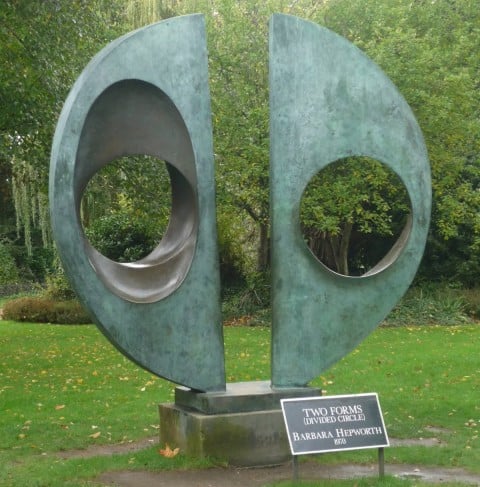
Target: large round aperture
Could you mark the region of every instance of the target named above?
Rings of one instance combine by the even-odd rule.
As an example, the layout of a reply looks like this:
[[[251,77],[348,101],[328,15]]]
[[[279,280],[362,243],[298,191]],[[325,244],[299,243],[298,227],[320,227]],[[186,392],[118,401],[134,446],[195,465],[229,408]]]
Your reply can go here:
[[[75,204],[79,215],[83,193],[90,179],[107,164],[120,157],[144,154],[166,160],[171,182],[172,205],[169,225],[162,240],[150,254],[139,261],[126,263],[116,262],[106,257],[96,250],[85,236],[85,248],[96,274],[111,291],[124,299],[134,302],[155,302],[169,295],[179,287],[186,275],[193,259],[198,229],[198,207],[196,189],[197,185],[193,150],[185,123],[175,105],[159,88],[140,80],[123,80],[108,87],[93,103],[86,118],[80,138],[74,177]]]

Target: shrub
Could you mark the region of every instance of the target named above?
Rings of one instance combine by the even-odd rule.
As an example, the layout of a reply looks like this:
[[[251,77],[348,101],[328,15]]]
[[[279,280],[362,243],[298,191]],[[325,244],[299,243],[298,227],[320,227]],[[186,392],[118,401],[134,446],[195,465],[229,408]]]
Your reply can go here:
[[[145,217],[132,218],[128,213],[113,213],[104,216],[95,221],[86,229],[86,233],[91,243],[97,250],[110,259],[119,262],[131,262],[139,260],[149,254],[156,246],[160,240],[154,233],[154,229],[151,222]]]
[[[256,315],[255,323],[261,325],[269,325],[271,320],[270,303],[270,295],[269,272],[266,273],[253,273],[248,275],[246,284],[235,288],[233,287],[224,290],[222,302],[222,312],[225,319],[229,320],[234,317],[244,317],[248,315]]]
[[[63,268],[57,259],[55,272],[48,275],[45,282],[46,286],[44,291],[45,297],[54,300],[73,300],[76,296],[64,272]]]
[[[75,300],[61,301],[56,301],[43,297],[22,297],[7,302],[3,309],[3,318],[9,320],[24,322],[61,324],[83,324],[92,323],[91,319],[79,302]]]
[[[16,266],[15,261],[8,248],[6,245],[0,242],[0,286],[9,285],[17,283],[19,279],[18,270]]]
[[[480,289],[471,289],[463,290],[462,294],[465,304],[465,309],[469,316],[475,319],[480,319]]]
[[[430,324],[443,325],[456,325],[463,324],[469,321],[467,316],[464,296],[460,290],[436,286],[431,287],[425,286],[421,288],[411,288],[388,316],[384,324],[388,326],[417,325],[426,325]]]
[[[42,242],[38,240],[38,234],[32,243],[32,252],[30,256],[22,242],[22,235],[19,237],[16,235],[11,238],[12,243],[7,245],[10,253],[14,259],[20,276],[22,281],[43,282],[47,274],[51,272],[54,259],[54,251],[52,247],[44,247]]]

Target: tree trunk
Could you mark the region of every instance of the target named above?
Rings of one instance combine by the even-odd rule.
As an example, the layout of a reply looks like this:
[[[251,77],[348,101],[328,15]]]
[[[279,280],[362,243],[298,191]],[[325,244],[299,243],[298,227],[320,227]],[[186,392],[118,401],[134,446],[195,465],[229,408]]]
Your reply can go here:
[[[338,270],[339,273],[347,276],[349,275],[348,256],[350,241],[353,225],[353,223],[345,223],[342,234],[340,236],[340,244],[338,256],[339,265]]]
[[[353,225],[353,223],[346,223],[343,227],[342,232],[337,236],[332,237],[332,236],[329,237],[329,241],[332,251],[334,257],[335,265],[335,271],[340,274],[347,276],[349,275],[348,257],[348,253],[350,241]]]
[[[259,221],[259,238],[257,252],[257,271],[262,272],[268,269],[269,265],[270,255],[270,248],[269,227],[268,223],[264,221]]]

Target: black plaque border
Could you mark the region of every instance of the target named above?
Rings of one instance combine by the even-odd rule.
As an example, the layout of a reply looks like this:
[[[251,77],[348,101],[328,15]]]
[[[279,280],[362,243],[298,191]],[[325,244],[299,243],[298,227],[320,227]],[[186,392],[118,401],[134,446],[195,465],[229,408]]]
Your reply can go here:
[[[281,407],[290,448],[292,456],[342,451],[348,451],[368,449],[389,447],[390,443],[384,421],[383,414],[380,404],[377,393],[373,392],[372,393],[350,394],[327,396],[318,396],[298,398],[293,398],[281,399]],[[289,425],[284,405],[284,403],[291,402],[295,402],[300,403],[308,401],[315,401],[320,403],[321,401],[334,400],[345,398],[352,398],[356,397],[361,398],[368,398],[373,396],[375,398],[375,402],[377,407],[386,442],[377,444],[370,444],[366,446],[344,447],[337,445],[333,448],[318,450],[305,451],[297,452],[293,446]]]

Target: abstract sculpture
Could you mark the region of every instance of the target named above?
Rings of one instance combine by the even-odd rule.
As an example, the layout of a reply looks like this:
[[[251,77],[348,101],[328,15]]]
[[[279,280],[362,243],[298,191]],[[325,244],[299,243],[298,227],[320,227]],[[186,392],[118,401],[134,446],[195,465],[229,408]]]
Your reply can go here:
[[[91,61],[74,86],[62,111],[53,143],[50,179],[50,198],[53,233],[67,275],[97,325],[118,349],[147,370],[178,384],[175,405],[160,406],[162,439],[179,445],[190,454],[226,455],[235,463],[251,464],[274,463],[289,455],[285,437],[281,437],[280,398],[313,394],[307,383],[348,353],[376,327],[407,289],[418,267],[426,240],[431,202],[429,165],[422,135],[410,108],[382,71],[354,46],[328,30],[291,16],[274,15],[270,23],[271,193],[272,262],[272,383],[225,384],[215,221],[212,135],[204,20],[199,14],[166,20],[124,36],[106,47]],[[299,206],[303,191],[314,174],[336,160],[354,155],[371,157],[384,163],[400,177],[410,197],[411,216],[397,243],[380,263],[362,277],[353,278],[337,275],[321,264],[306,246],[300,228]],[[160,244],[143,260],[126,264],[111,261],[90,245],[80,223],[80,203],[88,181],[106,164],[125,155],[150,155],[166,161],[172,186],[172,206],[169,226]]]
[[[408,105],[384,73],[355,46],[329,30],[291,16],[273,15],[270,26],[270,130],[271,146],[270,169],[272,248],[272,384],[277,387],[304,386],[324,370],[347,354],[378,325],[405,292],[413,279],[422,255],[427,235],[431,204],[429,164],[422,134]],[[364,276],[355,278],[338,275],[321,264],[306,246],[300,228],[300,201],[304,190],[311,178],[330,163],[343,158],[356,155],[371,157],[389,166],[403,181],[411,201],[411,218],[390,253]]]
[[[204,391],[225,389],[223,338],[220,315],[219,282],[215,218],[212,137],[205,34],[203,17],[194,15],[168,20],[126,35],[106,47],[91,61],[70,92],[59,120],[53,144],[50,180],[50,203],[53,232],[65,270],[80,298],[99,327],[117,348],[144,368],[173,382]],[[172,187],[172,208],[169,226],[163,239],[150,255],[137,262],[126,264],[111,261],[94,249],[84,234],[80,220],[80,202],[87,183],[99,169],[120,156],[144,154],[167,161]]]

